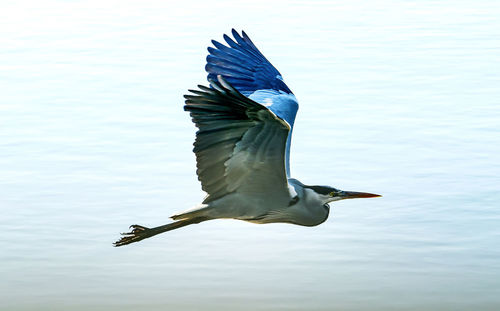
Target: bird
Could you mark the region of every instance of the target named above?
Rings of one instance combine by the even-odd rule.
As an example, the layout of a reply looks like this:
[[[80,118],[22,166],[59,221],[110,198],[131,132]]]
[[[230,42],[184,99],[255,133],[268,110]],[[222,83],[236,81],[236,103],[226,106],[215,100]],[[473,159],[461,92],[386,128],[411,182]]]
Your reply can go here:
[[[330,186],[306,185],[290,176],[290,147],[294,123],[298,108],[298,100],[285,83],[281,74],[264,56],[244,31],[240,33],[232,29],[232,38],[224,33],[225,44],[212,40],[213,47],[208,47],[205,69],[210,86],[198,85],[198,89],[190,89],[185,97],[184,110],[188,112],[197,129],[193,152],[196,157],[198,178],[203,189],[207,194],[202,203],[190,210],[170,216],[173,222],[150,228],[139,225],[130,225],[131,232],[124,233],[114,246],[121,246],[140,241],[158,234],[194,224],[216,219],[236,219],[258,224],[286,223],[304,226],[316,226],[324,222],[329,216],[331,202],[347,199],[380,197],[381,195],[363,192],[345,191]]]

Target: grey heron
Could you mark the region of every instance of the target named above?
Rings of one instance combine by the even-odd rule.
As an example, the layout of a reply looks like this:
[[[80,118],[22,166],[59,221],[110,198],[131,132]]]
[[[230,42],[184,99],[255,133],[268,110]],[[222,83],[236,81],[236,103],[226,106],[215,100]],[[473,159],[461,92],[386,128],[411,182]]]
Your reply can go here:
[[[328,219],[330,202],[344,199],[377,197],[381,195],[362,192],[344,191],[328,186],[306,185],[290,176],[289,157],[292,131],[298,107],[298,102],[275,67],[261,53],[244,31],[240,34],[232,29],[233,39],[224,34],[227,46],[213,40],[214,47],[209,47],[206,68],[210,87],[199,85],[197,90],[189,90],[190,94],[185,96],[185,109],[198,129],[193,150],[196,156],[198,178],[207,195],[201,204],[190,210],[171,216],[174,221],[165,225],[152,228],[136,225],[130,226],[131,230],[113,245],[120,246],[136,242],[164,232],[209,220],[226,218],[242,220],[259,224],[274,223],[287,223],[305,226],[316,226]]]

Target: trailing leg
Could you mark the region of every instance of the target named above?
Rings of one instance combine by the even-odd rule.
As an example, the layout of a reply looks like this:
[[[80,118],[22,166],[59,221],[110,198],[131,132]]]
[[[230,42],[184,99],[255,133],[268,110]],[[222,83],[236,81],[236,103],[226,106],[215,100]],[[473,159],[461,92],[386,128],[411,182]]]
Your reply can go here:
[[[121,246],[140,241],[158,234],[180,228],[189,225],[196,224],[210,219],[206,217],[196,217],[194,218],[181,220],[168,224],[152,228],[148,228],[143,226],[137,225],[132,225],[129,227],[133,230],[127,233],[122,233],[123,237],[119,240],[113,243],[115,247]]]

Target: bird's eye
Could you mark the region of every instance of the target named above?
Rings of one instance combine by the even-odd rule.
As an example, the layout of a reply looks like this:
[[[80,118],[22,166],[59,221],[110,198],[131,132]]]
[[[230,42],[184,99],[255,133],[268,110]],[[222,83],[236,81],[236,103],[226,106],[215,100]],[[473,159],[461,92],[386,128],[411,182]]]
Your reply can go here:
[[[337,194],[335,192],[331,192],[328,194],[332,197],[333,197]]]

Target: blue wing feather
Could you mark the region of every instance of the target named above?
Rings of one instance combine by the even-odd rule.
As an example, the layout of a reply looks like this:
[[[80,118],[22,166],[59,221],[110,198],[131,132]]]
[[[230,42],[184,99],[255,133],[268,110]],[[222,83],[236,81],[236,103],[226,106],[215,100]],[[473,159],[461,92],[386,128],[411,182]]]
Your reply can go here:
[[[241,76],[225,77],[227,81],[233,85],[240,84],[238,91],[245,93],[253,92],[257,90],[268,89],[272,89],[285,92],[289,94],[293,94],[286,84],[283,81],[279,72],[264,56],[257,48],[244,31],[241,37],[233,28],[232,33],[236,41],[232,40],[228,35],[224,35],[224,39],[229,46],[223,44],[214,40],[211,40],[215,48],[211,47],[207,48],[210,54],[207,57],[206,71],[208,72],[208,79],[213,80],[219,75],[225,76],[221,69],[232,70],[238,70]],[[242,80],[247,82],[242,83]]]
[[[208,47],[207,63],[205,68],[208,73],[208,80],[217,80],[217,76],[220,75],[238,91],[252,100],[265,106],[280,118],[286,121],[290,126],[291,130],[288,137],[286,147],[286,161],[285,165],[288,176],[290,176],[289,160],[289,156],[292,132],[296,114],[298,109],[298,103],[292,92],[285,83],[280,73],[265,57],[259,50],[244,31],[240,35],[236,30],[232,29],[233,39],[224,33],[223,37],[228,46],[212,39],[213,47]]]

